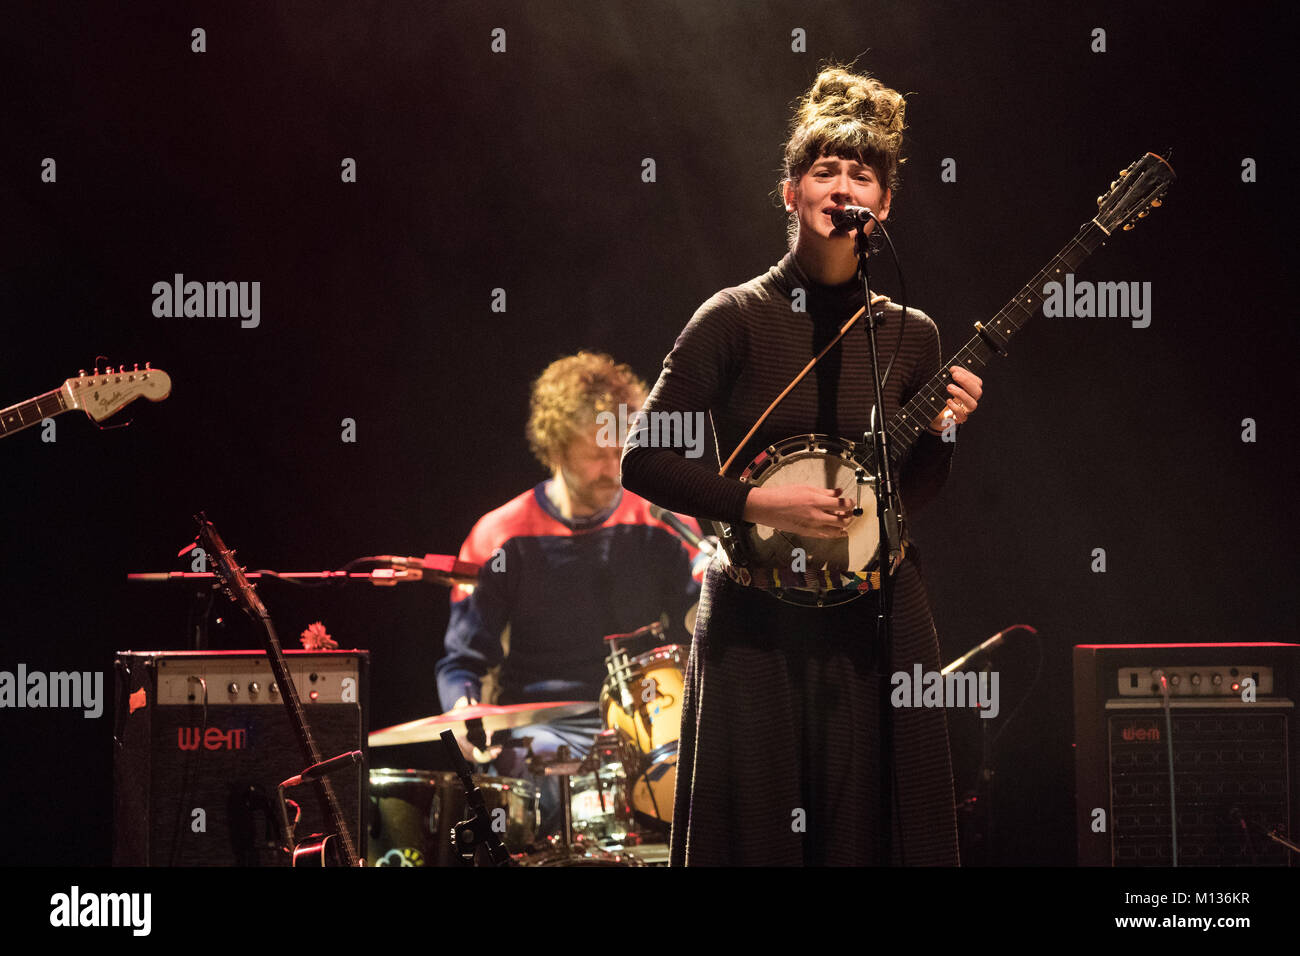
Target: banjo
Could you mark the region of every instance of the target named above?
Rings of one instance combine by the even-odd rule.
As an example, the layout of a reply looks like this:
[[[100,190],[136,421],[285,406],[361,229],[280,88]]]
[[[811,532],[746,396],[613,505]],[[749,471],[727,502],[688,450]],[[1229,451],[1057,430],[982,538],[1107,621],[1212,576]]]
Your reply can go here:
[[[765,447],[743,470],[738,480],[757,487],[811,486],[842,489],[862,518],[850,523],[846,537],[832,539],[810,538],[754,523],[712,522],[725,551],[727,575],[743,584],[767,589],[786,603],[819,607],[847,603],[880,586],[876,568],[879,532],[876,516],[876,470],[872,445],[823,434],[800,434]],[[1006,343],[1027,324],[1042,302],[1044,284],[1073,271],[1117,229],[1129,230],[1158,205],[1176,175],[1166,159],[1150,151],[1120,173],[1107,192],[1097,199],[1099,211],[987,324],[975,323],[976,334],[886,423],[891,451],[891,467],[897,468],[931,421],[945,408],[953,365],[975,370],[984,368],[995,354],[1006,355]],[[842,327],[841,336],[864,313],[861,309]],[[783,398],[811,368],[815,361],[782,393]],[[760,419],[740,447],[758,430]]]

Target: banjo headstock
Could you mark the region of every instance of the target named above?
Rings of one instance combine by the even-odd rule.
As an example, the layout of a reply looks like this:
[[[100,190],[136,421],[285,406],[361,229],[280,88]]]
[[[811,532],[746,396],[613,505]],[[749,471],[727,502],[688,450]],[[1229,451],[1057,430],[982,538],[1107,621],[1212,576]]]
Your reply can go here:
[[[1118,178],[1110,184],[1110,190],[1097,198],[1099,209],[1094,221],[1109,235],[1121,227],[1126,231],[1131,230],[1139,219],[1145,218],[1152,208],[1160,207],[1164,194],[1177,176],[1166,159],[1154,153],[1149,152],[1120,172]]]

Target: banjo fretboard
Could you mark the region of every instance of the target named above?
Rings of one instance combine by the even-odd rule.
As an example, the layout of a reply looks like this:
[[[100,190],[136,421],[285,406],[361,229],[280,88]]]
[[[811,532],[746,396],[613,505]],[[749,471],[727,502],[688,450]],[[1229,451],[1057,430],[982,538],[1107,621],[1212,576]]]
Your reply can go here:
[[[1031,279],[997,314],[987,326],[977,323],[977,334],[948,361],[940,372],[917,392],[891,419],[888,426],[891,445],[891,460],[896,466],[936,416],[941,413],[950,397],[947,386],[952,383],[951,367],[961,366],[975,371],[984,368],[993,356],[1005,351],[1005,344],[1025,326],[1041,305],[1045,283],[1062,280],[1066,274],[1072,272],[1105,241],[1107,234],[1094,220],[1085,224],[1076,236]]]

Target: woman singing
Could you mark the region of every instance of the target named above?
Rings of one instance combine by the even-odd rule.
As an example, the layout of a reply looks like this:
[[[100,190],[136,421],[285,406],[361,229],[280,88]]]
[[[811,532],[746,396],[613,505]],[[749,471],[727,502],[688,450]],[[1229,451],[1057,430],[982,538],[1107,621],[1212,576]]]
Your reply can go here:
[[[877,590],[822,607],[789,603],[721,559],[710,565],[700,602],[686,681],[672,835],[673,865],[810,865],[843,864],[958,865],[957,838],[946,716],[943,708],[888,707],[891,673],[939,670],[939,649],[915,546],[909,540],[893,578],[892,659],[885,660],[876,637]],[[785,154],[782,194],[790,222],[790,251],[763,275],[716,293],[697,310],[666,358],[645,412],[709,412],[723,457],[736,447],[786,386],[835,339],[845,321],[865,303],[852,233],[833,226],[831,210],[848,205],[867,206],[884,222],[898,187],[905,100],[873,78],[833,66],[823,71],[797,105]],[[814,432],[859,441],[867,429],[874,395],[865,320],[859,320],[783,400],[721,475],[673,448],[628,445],[622,461],[624,487],[666,508],[705,520],[760,524],[813,539],[845,537],[853,521],[875,522],[874,502],[855,519],[850,489],[807,486],[764,488],[743,483],[736,478],[761,450],[792,436]],[[878,342],[886,421],[941,369],[937,327],[925,314],[882,300]],[[955,426],[969,419],[981,396],[981,380],[963,368],[953,368],[947,407],[937,412],[896,473],[905,513],[914,513],[938,493],[949,473]],[[882,783],[882,761],[892,753],[892,775]]]

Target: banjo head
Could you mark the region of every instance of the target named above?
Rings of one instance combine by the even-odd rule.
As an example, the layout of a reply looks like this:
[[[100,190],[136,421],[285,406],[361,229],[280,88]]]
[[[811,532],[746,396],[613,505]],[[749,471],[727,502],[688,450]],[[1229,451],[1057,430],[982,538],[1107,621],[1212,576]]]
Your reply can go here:
[[[879,536],[876,508],[876,477],[858,444],[828,435],[811,434],[791,437],[766,449],[747,466],[739,480],[760,487],[776,488],[801,485],[841,489],[841,496],[853,501],[862,512],[849,523],[847,537],[835,539],[810,538],[758,524],[729,528],[737,563],[748,566],[792,570],[865,572],[875,565]]]

